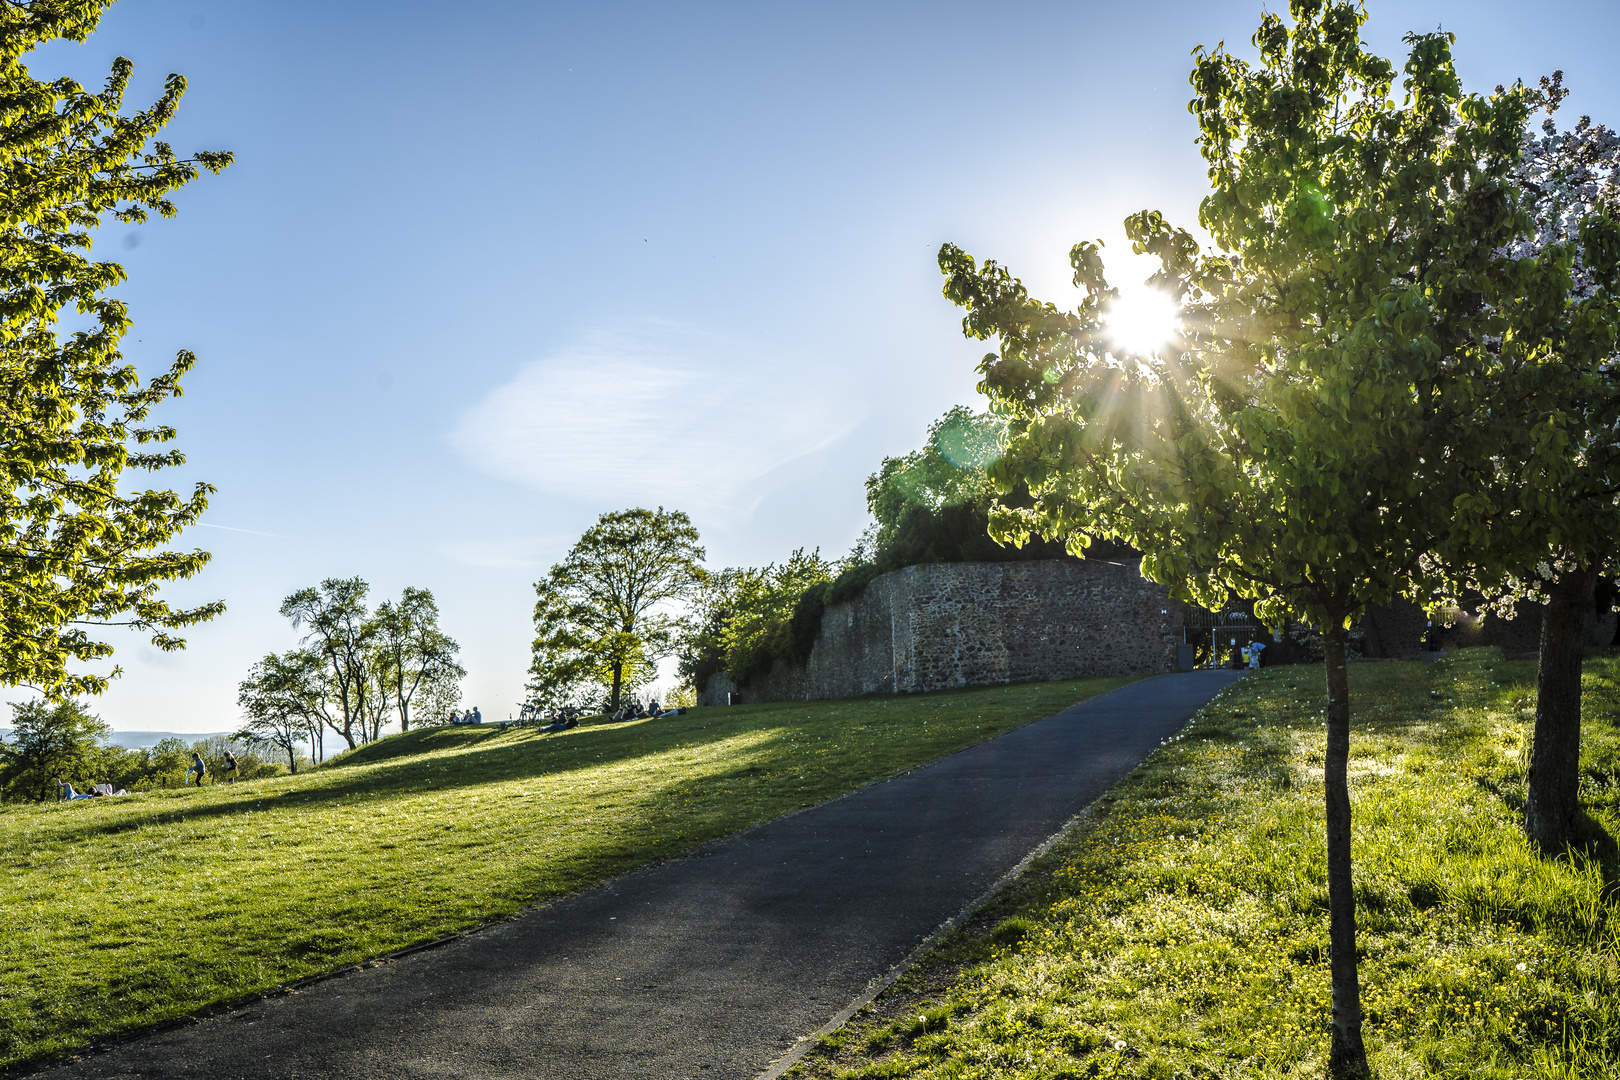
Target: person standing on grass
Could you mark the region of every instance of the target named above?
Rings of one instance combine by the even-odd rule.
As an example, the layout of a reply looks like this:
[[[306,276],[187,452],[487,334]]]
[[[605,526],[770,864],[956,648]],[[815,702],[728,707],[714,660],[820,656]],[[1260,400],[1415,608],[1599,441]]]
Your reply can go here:
[[[224,753],[224,773],[228,783],[234,783],[239,777],[239,768],[237,760],[231,751],[227,750]]]
[[[197,786],[200,787],[206,774],[206,766],[201,758],[199,753],[193,751],[193,763],[188,769],[186,775],[186,783],[189,784],[191,774],[195,772]]]

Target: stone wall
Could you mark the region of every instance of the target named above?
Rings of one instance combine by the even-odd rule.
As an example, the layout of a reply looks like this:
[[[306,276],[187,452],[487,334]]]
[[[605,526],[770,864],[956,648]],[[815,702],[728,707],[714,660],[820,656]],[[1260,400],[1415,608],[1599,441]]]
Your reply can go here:
[[[906,568],[874,579],[860,598],[827,608],[810,659],[802,664],[778,665],[740,689],[723,674],[712,677],[699,695],[699,704],[725,704],[728,693],[738,702],[840,698],[877,693],[906,693],[997,684],[1173,670],[1185,606],[1169,599],[1166,589],[1140,577],[1139,563],[1065,559],[1023,562],[933,564]]]

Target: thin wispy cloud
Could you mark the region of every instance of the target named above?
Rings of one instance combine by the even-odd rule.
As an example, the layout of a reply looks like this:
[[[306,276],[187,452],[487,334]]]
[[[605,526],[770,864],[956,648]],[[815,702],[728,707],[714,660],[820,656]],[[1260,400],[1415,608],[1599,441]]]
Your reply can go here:
[[[274,534],[255,530],[226,526],[205,522],[196,522],[195,524],[202,527],[275,538],[286,538],[278,534]]]
[[[447,436],[452,449],[475,467],[550,494],[605,506],[662,505],[732,521],[746,517],[774,485],[772,475],[784,465],[832,444],[854,425],[827,387],[798,366],[785,370],[734,342],[656,324],[598,334],[522,366],[512,379],[465,412]]]

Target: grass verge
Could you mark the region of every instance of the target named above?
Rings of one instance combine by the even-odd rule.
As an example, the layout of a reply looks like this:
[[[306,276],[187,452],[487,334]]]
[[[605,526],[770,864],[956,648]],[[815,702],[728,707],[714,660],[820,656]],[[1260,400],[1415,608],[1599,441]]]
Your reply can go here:
[[[1329,1038],[1325,856],[1322,825],[1323,677],[1319,668],[1269,669],[1234,686],[1093,809],[1092,814],[1017,883],[788,1074],[806,1080],[874,1078],[1303,1077],[1324,1075]],[[1582,800],[1589,814],[1581,849],[1551,858],[1533,849],[1519,832],[1534,701],[1534,663],[1504,661],[1495,650],[1469,650],[1433,663],[1378,663],[1353,666],[1354,729],[1351,766],[1361,973],[1369,1054],[1377,1077],[1600,1078],[1620,1076],[1620,689],[1620,660],[1598,659],[1586,663]]]
[[[0,1070],[11,1069],[374,956],[455,933],[786,813],[1025,724],[1133,680],[1115,678],[1025,685],[907,697],[701,709],[678,719],[590,725],[546,737],[527,729],[439,728],[391,737],[302,775],[67,804],[0,807]]]

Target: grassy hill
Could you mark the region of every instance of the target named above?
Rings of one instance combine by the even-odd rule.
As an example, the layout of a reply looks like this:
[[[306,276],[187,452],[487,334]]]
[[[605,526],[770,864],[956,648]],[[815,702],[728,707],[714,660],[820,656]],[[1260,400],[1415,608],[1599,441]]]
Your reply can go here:
[[[65,804],[0,807],[0,1069],[12,1067],[480,924],[831,796],[1026,723],[1132,680],[1118,677],[905,697],[694,710],[684,718],[586,726],[546,737],[527,729],[436,728],[388,738],[297,776]]]

